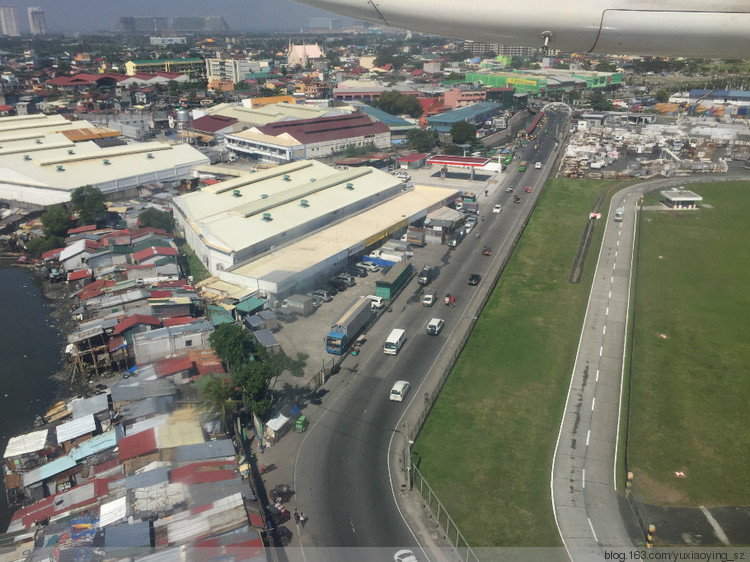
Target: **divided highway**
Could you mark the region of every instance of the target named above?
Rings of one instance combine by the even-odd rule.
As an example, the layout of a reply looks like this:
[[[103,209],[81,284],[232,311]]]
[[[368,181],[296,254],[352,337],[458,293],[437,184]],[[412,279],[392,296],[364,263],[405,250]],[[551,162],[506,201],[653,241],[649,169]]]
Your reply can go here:
[[[484,218],[455,250],[449,251],[446,246],[416,250],[413,261],[417,270],[423,265],[432,265],[438,273],[427,289],[437,294],[438,302],[432,307],[422,307],[415,278],[370,331],[359,355],[345,357],[341,371],[325,385],[330,391],[317,418],[308,430],[295,462],[295,501],[304,506],[309,521],[300,535],[304,560],[389,560],[399,548],[409,548],[417,552],[420,542],[402,516],[395,497],[405,477],[400,472],[389,476],[388,463],[393,453],[388,446],[402,451],[409,446],[404,431],[410,422],[401,418],[406,411],[419,413],[423,407],[424,381],[445,367],[462,332],[472,327],[481,298],[480,292],[492,290],[492,280],[486,273],[497,268],[525,223],[549,171],[555,131],[565,124],[565,116],[561,113],[549,119],[550,134],[531,143],[526,153],[514,160],[511,170],[498,176],[489,187],[491,196],[479,195],[480,213]],[[381,345],[392,328],[405,328],[408,339],[397,356],[384,355]],[[411,382],[411,392],[404,403],[390,402],[388,394],[394,382],[403,379]],[[426,327],[431,317],[444,318],[446,325],[439,336],[426,335]],[[470,273],[483,275],[479,286],[469,286],[467,280]],[[449,307],[442,303],[445,293],[456,295],[456,307]],[[521,158],[532,163],[524,174],[516,171]],[[492,247],[493,256],[483,256],[481,250],[486,244]],[[501,214],[495,214],[490,210],[495,203],[503,204]],[[541,171],[533,168],[535,160],[546,164]],[[515,193],[506,192],[504,188],[510,183],[515,184]],[[513,204],[513,194],[521,198],[521,204]],[[531,186],[531,194],[524,191],[524,185]],[[423,551],[419,560],[430,559]]]

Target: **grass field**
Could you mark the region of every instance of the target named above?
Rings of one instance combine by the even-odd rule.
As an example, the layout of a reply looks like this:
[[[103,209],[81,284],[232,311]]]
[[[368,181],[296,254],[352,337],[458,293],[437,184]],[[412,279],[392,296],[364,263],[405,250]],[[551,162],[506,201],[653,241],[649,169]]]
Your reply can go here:
[[[750,184],[720,184],[690,187],[704,198],[701,210],[676,213],[665,211],[643,213],[634,339],[632,409],[629,451],[630,469],[634,472],[635,482],[647,502],[664,505],[689,506],[750,505],[750,441],[748,405],[750,401],[750,253],[747,248],[750,237]],[[684,471],[686,478],[676,478],[674,471]]]
[[[413,448],[415,462],[472,546],[557,546],[561,544],[554,521],[549,490],[552,459],[604,225],[597,226],[581,284],[568,282],[579,241],[593,203],[607,182],[559,179],[551,180],[517,248]],[[601,208],[606,214],[609,199]]]
[[[193,276],[194,284],[211,277],[211,275],[191,248],[186,242],[184,238],[177,237],[175,241],[180,251],[186,254],[187,265],[190,271],[189,275]]]

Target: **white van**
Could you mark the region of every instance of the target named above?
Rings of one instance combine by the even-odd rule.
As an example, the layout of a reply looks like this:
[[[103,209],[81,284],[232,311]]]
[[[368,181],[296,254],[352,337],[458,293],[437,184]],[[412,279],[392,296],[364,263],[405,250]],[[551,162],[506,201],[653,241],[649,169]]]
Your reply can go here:
[[[617,222],[622,222],[624,219],[625,212],[625,208],[623,207],[618,207],[615,212],[614,221]]]
[[[406,333],[404,329],[393,329],[387,338],[384,345],[384,354],[396,355],[406,340]]]

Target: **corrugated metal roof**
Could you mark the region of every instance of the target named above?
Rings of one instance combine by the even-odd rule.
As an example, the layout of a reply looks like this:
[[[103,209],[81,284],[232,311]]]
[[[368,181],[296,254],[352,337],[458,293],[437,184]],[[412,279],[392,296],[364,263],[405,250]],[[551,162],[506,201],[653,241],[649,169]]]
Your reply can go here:
[[[78,462],[92,455],[117,446],[118,438],[116,430],[110,430],[85,441],[72,448],[69,454],[74,460]]]
[[[164,414],[156,416],[135,423],[127,429],[127,435],[132,436],[149,429],[158,427],[168,422],[170,415],[168,414]]]
[[[108,410],[108,397],[106,393],[83,399],[79,399],[72,401],[72,414],[73,420],[86,416],[95,414]]]
[[[229,480],[236,478],[236,463],[233,461],[204,461],[188,464],[171,470],[169,477],[171,482],[181,482],[187,484],[196,484]]]
[[[56,431],[58,443],[62,444],[64,442],[89,433],[96,431],[96,421],[93,414],[89,414],[57,426]]]
[[[127,497],[122,497],[110,502],[104,503],[100,506],[99,520],[98,527],[105,527],[108,525],[119,522],[128,516],[128,510]]]
[[[125,477],[125,487],[128,489],[132,489],[149,487],[164,483],[168,483],[170,470],[168,466],[161,466],[154,469],[130,476]]]
[[[76,466],[76,462],[70,455],[65,455],[29,471],[22,475],[22,481],[24,488],[35,483],[40,482]]]
[[[127,547],[148,547],[153,546],[151,540],[151,526],[149,521],[140,521],[132,524],[110,526],[105,529],[104,544],[104,548]]]
[[[204,442],[203,432],[199,421],[197,420],[190,420],[180,421],[170,420],[170,423],[163,425],[158,428],[158,439],[161,448],[172,448],[186,445],[199,444]]]
[[[133,378],[121,381],[112,387],[111,395],[114,402],[130,402],[139,400],[151,396],[170,396],[176,394],[176,387],[170,380],[140,381]]]
[[[155,429],[149,429],[149,430],[121,439],[119,443],[119,457],[121,461],[136,457],[155,451],[157,447]]]
[[[173,399],[172,396],[157,396],[150,397],[122,406],[120,410],[120,418],[124,421],[133,420],[157,414],[163,414],[170,411]]]
[[[45,429],[13,437],[8,441],[3,458],[6,459],[38,451],[44,448],[49,435],[49,430]]]
[[[178,462],[184,462],[201,460],[217,458],[234,457],[236,453],[232,440],[224,439],[197,444],[180,446],[176,448]]]

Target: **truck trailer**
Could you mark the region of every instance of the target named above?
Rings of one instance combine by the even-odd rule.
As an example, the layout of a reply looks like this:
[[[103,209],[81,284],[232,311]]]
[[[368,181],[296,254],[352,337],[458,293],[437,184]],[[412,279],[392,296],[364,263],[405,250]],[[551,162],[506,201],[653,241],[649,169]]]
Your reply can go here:
[[[326,351],[331,354],[339,355],[343,355],[347,349],[362,332],[373,315],[370,299],[361,299],[357,298],[347,309],[336,323],[331,326],[331,330],[325,339]]]

